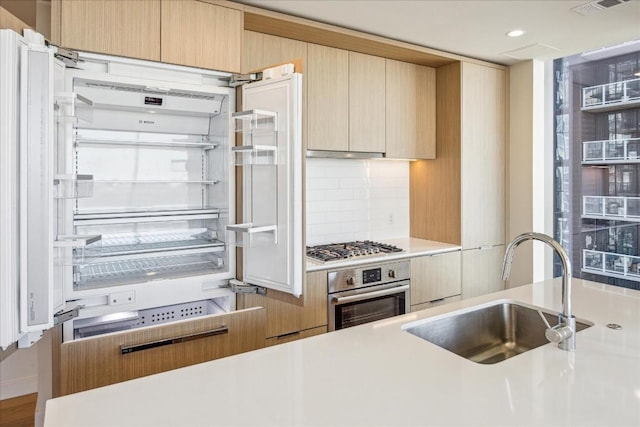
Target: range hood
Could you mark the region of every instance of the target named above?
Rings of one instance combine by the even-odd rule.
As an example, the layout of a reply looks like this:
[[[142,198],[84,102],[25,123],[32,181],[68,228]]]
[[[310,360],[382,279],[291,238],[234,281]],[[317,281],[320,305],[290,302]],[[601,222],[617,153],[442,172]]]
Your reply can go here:
[[[307,150],[306,154],[307,158],[326,158],[349,159],[377,159],[384,158],[386,154],[379,152],[366,152],[344,151],[318,150]]]

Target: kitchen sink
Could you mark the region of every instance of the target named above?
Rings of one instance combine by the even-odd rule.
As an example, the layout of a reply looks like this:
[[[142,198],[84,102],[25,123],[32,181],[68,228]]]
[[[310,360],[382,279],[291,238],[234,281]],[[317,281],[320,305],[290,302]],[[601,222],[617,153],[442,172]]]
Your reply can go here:
[[[432,319],[427,319],[401,326],[405,331],[474,362],[485,364],[494,364],[548,343],[544,333],[547,327],[540,316],[541,312],[551,326],[556,325],[558,315],[543,309],[511,301],[500,301],[491,305],[453,313]],[[580,331],[594,324],[583,320],[576,322],[576,330]]]

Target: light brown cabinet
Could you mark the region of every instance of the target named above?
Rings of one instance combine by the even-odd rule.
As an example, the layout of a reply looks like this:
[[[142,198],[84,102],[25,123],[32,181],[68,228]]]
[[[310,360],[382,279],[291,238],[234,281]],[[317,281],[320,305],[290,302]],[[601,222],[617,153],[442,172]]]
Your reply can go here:
[[[307,43],[270,35],[249,31],[244,31],[243,36],[242,59],[242,69],[244,73],[259,70],[272,65],[282,64],[284,62],[296,59],[301,59],[303,64],[306,64],[307,56]]]
[[[435,98],[436,72],[434,68],[394,60],[386,59],[386,121],[386,157],[398,159],[434,159],[436,155],[436,117]]]
[[[424,304],[436,305],[440,301],[452,297],[457,296],[461,294],[461,251],[455,251],[455,252],[412,258],[411,263],[411,303],[412,311],[424,308]]]
[[[60,368],[54,377],[59,379],[59,384],[54,384],[54,390],[64,395],[207,361],[264,347],[265,343],[265,310],[258,308],[163,325],[83,339],[61,344],[59,348],[59,354],[54,360],[59,360]]]
[[[266,308],[266,338],[281,338],[277,342],[287,337],[294,339],[304,336],[299,334],[300,332],[320,327],[326,328],[328,323],[327,300],[327,271],[307,273],[303,294],[299,299],[290,295],[275,291],[267,290],[267,295],[249,294],[238,295],[238,308],[262,307]]]
[[[461,242],[463,249],[468,249],[505,244],[505,171],[506,129],[506,71],[470,63],[462,63],[462,87],[461,122],[462,126],[461,155],[462,192],[461,197]]]
[[[505,289],[504,282],[501,276],[503,259],[505,250],[505,245],[499,245],[481,249],[462,250],[462,297],[465,299],[494,292],[500,291]]]
[[[52,18],[52,34],[55,34],[54,42],[59,35],[59,43],[65,47],[80,50],[159,61],[160,57],[160,19],[161,9],[160,0],[125,0],[113,1],[91,0],[60,0],[60,4],[55,6],[59,9],[59,18],[55,14]]]
[[[223,7],[195,0],[162,0],[161,7],[161,61],[178,64],[231,72],[240,72],[241,67],[242,15],[241,11]]]
[[[362,152],[375,152],[384,153],[385,147],[385,59],[378,57],[349,51],[349,151]]]
[[[314,150],[349,151],[349,51],[313,44],[309,44],[305,76],[308,82],[307,113],[311,119],[307,121],[308,130],[307,149]]]

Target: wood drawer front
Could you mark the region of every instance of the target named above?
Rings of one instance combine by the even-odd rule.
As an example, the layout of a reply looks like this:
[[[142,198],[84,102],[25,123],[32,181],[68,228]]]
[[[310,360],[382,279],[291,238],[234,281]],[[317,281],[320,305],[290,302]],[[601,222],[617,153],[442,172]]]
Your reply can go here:
[[[313,336],[322,334],[327,333],[327,326],[318,327],[297,332],[277,337],[267,338],[266,341],[266,346],[271,346],[306,338]]]
[[[446,304],[450,302],[458,301],[462,300],[461,295],[449,296],[451,297],[444,298],[429,302],[413,305],[411,305],[411,312],[414,312],[430,308],[437,306]]]
[[[61,394],[64,395],[203,362],[264,347],[265,343],[265,310],[260,308],[204,317],[198,319],[102,336],[61,344]],[[130,349],[131,353],[122,354],[123,349]],[[226,327],[226,333],[219,330]]]
[[[411,304],[415,305],[453,296],[461,294],[461,251],[440,254],[415,258],[411,259]]]
[[[306,283],[303,290],[303,295],[299,298],[278,291],[268,290],[266,295],[250,294],[238,295],[238,308],[263,307],[267,310],[266,321],[266,337],[269,338],[281,336],[321,326],[327,327],[328,322],[327,299],[327,271],[322,271],[306,273]]]

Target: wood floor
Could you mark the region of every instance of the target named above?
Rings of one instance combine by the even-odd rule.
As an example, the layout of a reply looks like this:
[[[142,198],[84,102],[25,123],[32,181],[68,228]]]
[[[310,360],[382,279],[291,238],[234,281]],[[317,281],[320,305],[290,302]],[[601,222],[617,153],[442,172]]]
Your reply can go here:
[[[35,411],[37,400],[37,393],[35,393],[26,395],[0,401],[0,427],[34,427]]]

